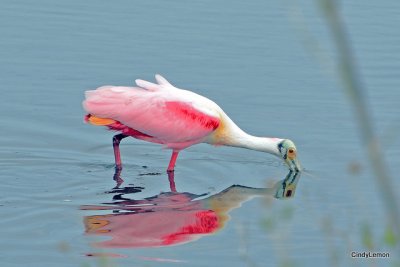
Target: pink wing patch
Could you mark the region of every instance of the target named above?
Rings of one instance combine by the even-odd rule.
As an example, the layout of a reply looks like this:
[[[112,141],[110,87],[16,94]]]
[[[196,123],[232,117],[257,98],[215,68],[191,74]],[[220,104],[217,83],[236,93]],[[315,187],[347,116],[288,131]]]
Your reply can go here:
[[[181,117],[182,120],[187,120],[191,121],[194,125],[196,125],[200,124],[204,129],[212,131],[219,127],[220,119],[212,116],[210,116],[199,111],[192,106],[186,103],[182,102],[166,102],[166,108]]]

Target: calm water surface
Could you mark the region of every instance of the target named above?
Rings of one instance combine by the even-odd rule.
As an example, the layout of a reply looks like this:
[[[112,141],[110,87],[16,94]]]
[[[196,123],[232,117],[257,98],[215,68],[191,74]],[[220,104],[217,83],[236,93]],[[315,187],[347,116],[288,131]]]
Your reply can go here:
[[[351,109],[335,77],[330,39],[317,5],[308,2],[230,1],[228,5],[211,1],[120,1],[116,3],[105,1],[18,1],[4,0],[0,12],[0,77],[1,81],[0,190],[0,260],[3,266],[102,266],[106,263],[115,266],[274,266],[291,262],[295,266],[341,266],[375,264],[386,267],[395,262],[395,257],[374,261],[350,258],[351,251],[366,251],[362,238],[366,224],[376,242],[375,250],[394,252],[388,247],[379,247],[386,225],[385,214],[359,140]],[[121,147],[125,168],[121,175],[124,182],[118,185],[113,179],[112,133],[84,124],[81,103],[84,91],[106,84],[132,85],[136,78],[152,80],[155,73],[161,73],[177,86],[193,90],[214,100],[245,130],[255,135],[291,138],[296,142],[301,162],[310,173],[294,178],[276,158],[258,152],[198,145],[181,153],[175,174],[175,190],[171,190],[166,170],[170,154],[156,145],[125,139]],[[400,58],[398,30],[400,2],[392,0],[383,4],[354,1],[345,4],[342,8],[367,92],[377,131],[384,139],[384,150],[393,175],[400,158],[399,130]]]

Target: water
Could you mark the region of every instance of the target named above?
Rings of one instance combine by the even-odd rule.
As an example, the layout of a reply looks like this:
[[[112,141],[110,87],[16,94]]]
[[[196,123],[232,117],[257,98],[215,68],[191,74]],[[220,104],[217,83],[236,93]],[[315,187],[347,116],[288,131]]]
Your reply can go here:
[[[4,266],[152,266],[178,265],[187,266],[271,266],[291,262],[296,266],[367,264],[372,260],[350,258],[351,251],[367,251],[362,241],[366,229],[370,229],[376,251],[395,252],[381,243],[386,223],[384,210],[359,140],[351,109],[337,82],[332,67],[330,38],[315,3],[295,2],[270,3],[263,1],[231,1],[228,6],[214,1],[121,1],[115,4],[104,1],[67,2],[41,1],[6,1],[0,10],[0,59],[1,99],[0,174],[3,182],[0,191],[0,260]],[[255,135],[285,137],[296,141],[301,163],[311,172],[296,179],[287,198],[277,197],[277,190],[288,173],[279,160],[259,152],[203,145],[193,146],[180,154],[175,175],[176,193],[172,193],[165,169],[171,153],[156,145],[125,139],[121,147],[125,168],[121,175],[125,182],[115,189],[111,132],[84,124],[81,103],[84,91],[106,84],[131,85],[136,78],[152,80],[155,73],[161,73],[177,86],[193,90],[214,100],[245,130]],[[400,66],[399,36],[397,32],[399,3],[391,0],[384,5],[353,0],[342,8],[367,92],[377,131],[384,138],[383,147],[393,175],[400,155],[398,102],[400,98],[398,70]],[[374,262],[382,266],[389,265],[395,261],[394,256]],[[146,225],[165,220],[169,225]],[[152,237],[153,243],[144,241]]]

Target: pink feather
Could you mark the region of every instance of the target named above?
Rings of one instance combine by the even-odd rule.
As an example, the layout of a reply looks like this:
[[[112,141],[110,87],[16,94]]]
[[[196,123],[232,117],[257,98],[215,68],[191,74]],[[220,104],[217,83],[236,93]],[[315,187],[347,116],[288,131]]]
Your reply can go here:
[[[107,126],[112,130],[116,130],[139,139],[163,144],[170,148],[177,149],[182,149],[196,143],[200,142],[211,133],[219,126],[220,118],[209,114],[199,109],[183,93],[181,97],[178,91],[183,91],[187,94],[192,92],[176,89],[164,90],[156,90],[158,85],[139,80],[138,84],[150,86],[152,90],[146,90],[142,88],[132,87],[103,86],[95,90],[86,92],[86,99],[83,103],[84,108],[90,114],[102,118],[108,118],[117,121],[114,125]],[[199,97],[201,96],[191,93]]]

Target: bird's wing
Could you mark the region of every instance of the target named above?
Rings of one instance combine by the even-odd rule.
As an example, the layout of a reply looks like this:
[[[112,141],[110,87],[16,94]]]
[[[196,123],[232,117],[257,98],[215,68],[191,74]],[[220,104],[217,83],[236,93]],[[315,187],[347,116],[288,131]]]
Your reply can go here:
[[[194,93],[188,91],[175,88],[177,90],[148,90],[150,85],[139,82],[139,84],[147,89],[132,87],[115,87],[109,86],[101,87],[96,90],[86,92],[86,100],[82,103],[87,112],[98,117],[116,120],[133,129],[162,141],[165,145],[176,143],[195,143],[208,135],[218,127],[220,122],[220,117],[217,105],[210,100]]]

